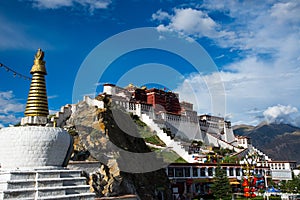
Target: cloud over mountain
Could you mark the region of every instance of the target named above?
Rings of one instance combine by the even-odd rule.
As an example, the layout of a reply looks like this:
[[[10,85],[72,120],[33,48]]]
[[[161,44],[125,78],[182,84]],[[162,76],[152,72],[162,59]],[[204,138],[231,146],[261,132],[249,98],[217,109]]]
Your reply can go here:
[[[289,105],[288,106],[280,105],[280,104],[275,106],[269,107],[263,112],[263,114],[268,123],[285,123],[293,125],[299,125],[295,117],[298,113],[298,109]]]

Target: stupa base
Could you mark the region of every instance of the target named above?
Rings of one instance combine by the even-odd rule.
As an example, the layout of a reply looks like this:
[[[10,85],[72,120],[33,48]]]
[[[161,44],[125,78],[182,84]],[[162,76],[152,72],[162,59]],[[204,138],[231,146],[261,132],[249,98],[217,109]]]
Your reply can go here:
[[[90,200],[95,198],[95,194],[90,192],[90,186],[86,184],[86,178],[81,176],[81,170],[69,170],[65,168],[57,168],[55,167],[51,169],[25,169],[19,170],[15,169],[11,170],[8,169],[0,171],[0,199],[41,199],[45,200],[50,199]]]

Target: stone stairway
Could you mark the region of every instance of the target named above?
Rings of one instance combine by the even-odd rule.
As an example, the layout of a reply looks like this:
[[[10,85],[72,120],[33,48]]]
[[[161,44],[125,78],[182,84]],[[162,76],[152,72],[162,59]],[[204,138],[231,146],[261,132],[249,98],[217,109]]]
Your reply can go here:
[[[262,160],[271,161],[271,158],[270,158],[264,153],[260,150],[256,148],[250,144],[248,148],[250,150],[251,152],[251,150],[255,152],[262,158],[264,159]]]
[[[55,116],[52,116],[50,120],[52,126],[53,124],[54,126],[54,122],[56,127],[63,127],[66,123],[67,119],[71,116],[72,112],[72,105],[68,104],[66,105],[61,107],[60,111],[55,114]]]
[[[197,161],[194,158],[195,155],[189,154],[188,152],[181,143],[180,141],[176,141],[174,140],[169,136],[165,133],[163,131],[161,128],[161,126],[157,124],[157,123],[146,114],[142,114],[141,116],[141,120],[149,126],[152,130],[156,132],[157,136],[169,147],[179,155],[185,160],[190,163],[193,163]]]
[[[26,170],[0,171],[0,199],[7,199],[41,200],[55,199],[66,200],[89,200],[95,198],[95,194],[90,192],[90,186],[86,184],[86,178],[81,176],[81,170],[53,169],[49,170]]]

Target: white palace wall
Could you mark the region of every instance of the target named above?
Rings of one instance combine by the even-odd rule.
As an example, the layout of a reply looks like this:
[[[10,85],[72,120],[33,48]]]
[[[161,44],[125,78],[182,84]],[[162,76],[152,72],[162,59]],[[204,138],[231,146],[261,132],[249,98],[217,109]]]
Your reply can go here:
[[[224,128],[225,134],[218,137],[209,134],[205,131],[201,131],[199,121],[194,117],[194,113],[192,113],[192,116],[179,115],[175,115],[163,112],[155,113],[152,105],[135,102],[129,102],[126,98],[118,96],[113,95],[112,99],[115,104],[120,106],[125,109],[126,112],[132,113],[142,118],[142,114],[146,114],[151,119],[161,128],[168,128],[175,137],[183,138],[191,140],[201,140],[207,144],[211,144],[214,146],[219,146],[225,148],[233,149],[236,144],[233,142],[229,143],[225,141],[235,141],[235,139],[231,128]],[[92,99],[88,97],[84,97],[84,101],[91,105],[96,106],[100,108],[104,108],[103,101]]]
[[[125,98],[114,98],[113,102],[118,105],[124,108],[128,112],[132,113],[140,117],[144,114],[146,114],[152,119],[158,122],[162,123],[164,128],[169,128],[172,133],[178,137],[187,138],[191,140],[199,140],[203,141],[208,144],[211,144],[215,146],[220,146],[224,148],[228,148],[233,149],[234,142],[230,143],[224,142],[227,141],[235,141],[235,139],[231,128],[226,128],[225,131],[224,138],[217,138],[205,132],[201,132],[200,125],[197,119],[196,121],[193,116],[175,115],[169,114],[164,112],[158,113],[154,113],[153,107],[151,105],[139,103],[132,102],[128,102]],[[225,141],[219,140],[221,139],[225,140]]]

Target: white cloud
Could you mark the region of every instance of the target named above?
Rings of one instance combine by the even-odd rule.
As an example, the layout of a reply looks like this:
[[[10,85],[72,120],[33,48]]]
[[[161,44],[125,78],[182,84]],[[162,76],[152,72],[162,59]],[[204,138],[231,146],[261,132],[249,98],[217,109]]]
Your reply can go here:
[[[13,96],[13,92],[12,91],[8,91],[6,92],[0,92],[0,99],[11,99]]]
[[[9,124],[13,125],[19,123],[21,121],[19,117],[15,117],[17,116],[11,114],[7,115],[1,115],[0,113],[0,126],[2,125],[4,128],[4,125],[8,125]]]
[[[161,25],[158,26],[157,29],[159,32],[169,31],[168,27],[165,26],[161,24]]]
[[[215,57],[215,59],[219,59],[224,57],[226,55],[222,54],[219,56]]]
[[[263,113],[264,116],[268,123],[289,123],[293,124],[294,120],[292,113],[293,114],[298,113],[298,109],[295,107],[289,106],[291,105],[286,106],[278,104],[278,105],[270,107],[267,108]]]
[[[229,65],[225,68],[231,70],[216,72],[213,74],[202,75],[204,74],[193,75],[185,79],[183,83],[176,89],[182,99],[188,100],[194,103],[199,113],[208,113],[217,114],[223,112],[214,113],[212,109],[212,102],[211,98],[215,91],[207,86],[212,86],[220,80],[224,85],[224,91],[226,95],[226,114],[232,115],[231,120],[234,124],[239,121],[241,122],[255,125],[264,120],[263,111],[264,110],[271,105],[283,104],[281,105],[291,105],[300,108],[300,103],[298,100],[300,97],[299,93],[300,89],[299,79],[300,75],[300,68],[292,68],[280,65],[281,59],[275,60],[272,64],[251,57]],[[194,88],[193,96],[189,91],[189,88]]]
[[[192,34],[192,35],[196,34],[204,36],[212,36],[217,34],[216,30],[217,24],[206,14],[201,11],[192,9],[190,8],[186,8],[188,9],[175,9],[175,14],[171,20],[171,22],[169,26],[174,29],[179,31],[183,31],[188,34]]]
[[[156,12],[156,13],[152,15],[152,20],[158,20],[161,24],[157,28],[164,28],[163,30],[175,31],[181,34],[185,34],[186,36],[205,37],[215,38],[220,37],[232,35],[233,34],[224,30],[219,30],[220,28],[219,24],[218,24],[204,12],[200,10],[190,8],[186,8],[176,9],[173,10],[174,14],[173,15],[166,12],[160,10]],[[166,24],[162,23],[163,21],[167,21]]]
[[[48,100],[51,99],[59,98],[58,97],[58,95],[50,95],[49,97],[48,95]]]
[[[13,91],[9,91],[1,92],[0,90],[0,124],[2,124],[2,126],[6,124],[14,124],[19,122],[20,120],[20,119],[18,116],[17,118],[17,114],[24,111],[24,104],[20,103],[16,100],[14,96]]]
[[[34,6],[41,9],[57,9],[63,7],[71,7],[76,5],[77,4],[82,5],[80,6],[86,7],[88,8],[90,12],[92,12],[96,9],[105,9],[110,5],[112,1],[110,0],[32,0]]]
[[[210,10],[207,12],[212,12],[219,11],[227,14],[228,17],[233,19],[228,22],[222,22],[222,26],[224,30],[230,31],[236,33],[228,40],[221,38],[216,42],[222,47],[236,48],[242,50],[250,50],[252,54],[263,53],[268,53],[275,54],[281,50],[277,47],[288,44],[284,43],[292,38],[299,38],[299,27],[300,19],[298,14],[300,11],[300,1],[294,1],[279,2],[275,1],[265,1],[258,4],[254,1],[220,1],[210,0],[205,2],[201,7]]]
[[[18,102],[14,99],[13,91],[9,91],[3,92],[0,91],[0,113],[6,114],[11,113],[20,112],[24,111],[24,105]]]
[[[56,9],[60,7],[71,6],[72,6],[72,0],[33,0],[34,7],[35,6],[39,8],[45,8]]]
[[[163,11],[161,9],[156,12],[157,13],[152,14],[152,20],[156,20],[160,22],[171,18],[171,17],[168,13]]]
[[[299,29],[300,19],[298,14],[300,11],[300,1],[294,1],[281,2],[271,1],[265,1],[258,4],[254,1],[228,1],[208,0],[195,8],[173,8],[173,14],[164,12],[160,10],[152,16],[161,16],[157,13],[162,13],[166,17],[164,23],[159,20],[159,26],[167,27],[169,31],[175,31],[188,36],[192,36],[196,38],[207,37],[213,39],[215,43],[224,48],[230,48],[243,51],[247,50],[247,54],[251,53],[255,55],[258,54],[272,54],[281,53],[278,47],[283,45],[289,47],[299,45],[298,43],[292,43],[295,39],[299,38],[300,28]],[[222,15],[227,18],[231,18],[231,20],[218,20],[215,13],[216,11],[222,13],[219,17],[222,18]],[[211,18],[209,13],[214,13],[216,19]],[[297,52],[289,52],[291,53],[299,55]],[[157,18],[152,17],[153,21]]]
[[[296,108],[300,109],[299,95],[300,87],[299,81],[300,73],[300,19],[298,13],[300,13],[300,1],[283,1],[279,2],[274,0],[265,1],[258,4],[254,1],[229,1],[208,0],[194,9],[174,9],[174,14],[167,24],[160,24],[161,27],[187,34],[199,39],[204,36],[208,37],[214,41],[212,42],[222,48],[229,48],[236,52],[238,52],[234,61],[224,66],[220,66],[223,70],[219,72],[222,81],[224,85],[226,96],[226,109],[227,115],[230,115],[233,123],[246,123],[255,125],[265,119],[262,112],[272,105],[291,105]],[[198,106],[198,112],[212,112],[211,105],[211,91],[206,85],[216,81],[217,73],[204,75],[201,74],[189,76],[176,90],[180,93],[182,98],[190,100]],[[231,20],[219,20],[210,18],[210,13],[224,15]],[[189,87],[197,88],[195,95],[198,97],[192,99],[190,93],[186,92]],[[204,28],[197,29],[195,24],[201,24],[197,20],[202,21],[205,17],[210,23],[203,23]],[[223,56],[214,58],[221,61]],[[178,12],[182,12],[180,16]],[[190,22],[192,18],[194,21]]]
[[[298,23],[300,22],[299,13],[299,2],[295,1],[290,1],[288,2],[282,2],[274,4],[270,10],[270,15],[280,21],[279,22],[279,23],[283,23],[287,21],[289,21],[293,23]]]

